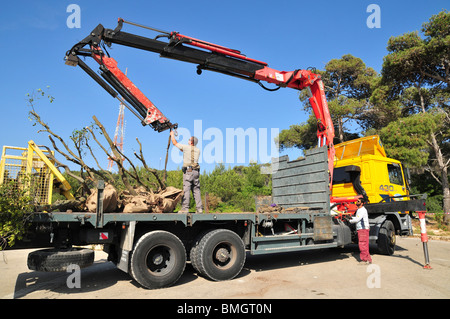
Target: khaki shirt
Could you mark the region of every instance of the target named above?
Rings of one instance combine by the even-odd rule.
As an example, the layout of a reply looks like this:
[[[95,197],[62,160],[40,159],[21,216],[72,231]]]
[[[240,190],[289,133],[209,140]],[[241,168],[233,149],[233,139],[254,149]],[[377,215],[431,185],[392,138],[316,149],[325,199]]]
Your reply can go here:
[[[198,164],[198,162],[200,155],[200,149],[195,146],[187,145],[183,144],[179,144],[177,145],[183,153],[183,167],[192,166],[198,166],[192,164]]]

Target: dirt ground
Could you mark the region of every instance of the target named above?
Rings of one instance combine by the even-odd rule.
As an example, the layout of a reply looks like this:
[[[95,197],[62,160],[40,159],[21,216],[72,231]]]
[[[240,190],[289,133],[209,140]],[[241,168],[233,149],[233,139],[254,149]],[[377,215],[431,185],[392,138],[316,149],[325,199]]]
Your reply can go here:
[[[426,220],[426,224],[427,232],[429,239],[441,240],[450,241],[450,229],[447,229],[447,227],[439,227],[439,226],[434,217],[435,216],[427,216]],[[412,224],[415,237],[420,237],[420,227],[419,220],[417,219],[412,219]]]

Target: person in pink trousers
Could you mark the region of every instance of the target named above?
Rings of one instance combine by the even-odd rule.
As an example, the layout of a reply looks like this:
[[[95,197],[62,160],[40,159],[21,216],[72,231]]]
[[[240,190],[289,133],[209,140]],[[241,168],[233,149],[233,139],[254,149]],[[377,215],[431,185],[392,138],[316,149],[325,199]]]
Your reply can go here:
[[[356,228],[358,235],[358,240],[359,244],[360,254],[361,263],[366,264],[372,264],[372,259],[369,252],[369,234],[370,228],[367,209],[364,206],[362,199],[358,199],[355,204],[358,208],[354,217],[349,220],[350,223],[356,224]]]

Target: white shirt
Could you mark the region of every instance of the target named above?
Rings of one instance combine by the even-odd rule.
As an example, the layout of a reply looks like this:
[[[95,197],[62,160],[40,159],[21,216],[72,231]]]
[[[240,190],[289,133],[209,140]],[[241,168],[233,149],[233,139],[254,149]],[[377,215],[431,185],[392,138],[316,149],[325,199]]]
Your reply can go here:
[[[368,213],[366,208],[364,207],[360,207],[356,212],[355,216],[350,219],[349,222],[352,223],[356,223],[356,228],[357,230],[364,229],[369,229],[370,227],[368,217]]]

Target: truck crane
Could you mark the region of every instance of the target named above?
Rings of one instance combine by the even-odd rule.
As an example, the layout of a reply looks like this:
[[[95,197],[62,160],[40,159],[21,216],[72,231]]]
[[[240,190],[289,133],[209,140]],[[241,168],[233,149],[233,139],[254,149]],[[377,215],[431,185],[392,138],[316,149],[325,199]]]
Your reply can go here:
[[[117,44],[156,53],[162,57],[197,64],[197,74],[201,74],[203,70],[213,71],[257,83],[266,90],[273,91],[286,87],[298,90],[306,89],[309,96],[309,101],[317,121],[318,147],[327,147],[330,200],[332,206],[337,208],[337,212],[355,212],[355,206],[351,204],[358,198],[364,198],[367,202],[380,196],[368,196],[360,181],[362,161],[355,161],[358,165],[348,165],[339,170],[350,176],[351,186],[344,189],[353,188],[352,192],[333,191],[335,169],[340,166],[337,162],[336,151],[333,141],[335,134],[321,76],[310,69],[297,69],[293,71],[280,71],[269,67],[268,63],[245,56],[241,51],[201,40],[175,32],[170,32],[146,26],[119,18],[115,29],[107,29],[101,23],[86,37],[66,52],[65,59],[67,65],[79,66],[113,97],[118,99],[135,115],[140,119],[143,125],[149,125],[158,132],[179,127],[177,123],[173,124],[162,113],[132,82],[118,67],[117,61],[108,54],[107,47]],[[406,173],[399,172],[404,185],[404,192],[393,194],[388,191],[381,195],[384,201],[367,208],[375,213],[383,213],[387,211],[417,211],[423,209],[423,199],[411,201],[407,189]],[[154,39],[121,31],[125,23],[150,30],[157,33]],[[89,67],[80,57],[90,57],[98,63],[100,76]],[[372,149],[371,142],[363,138],[364,142],[356,140],[352,143],[362,148],[362,143]],[[349,146],[338,146],[341,160],[348,152]],[[389,183],[388,172],[383,173],[382,190]],[[277,88],[266,88],[262,82],[274,84]],[[384,160],[397,165],[395,160],[388,159],[384,153]],[[349,157],[355,160],[362,154],[354,154]],[[371,177],[365,173],[366,179]]]
[[[335,151],[333,144],[334,134],[334,128],[329,111],[322,80],[319,74],[314,73],[310,70],[279,71],[269,67],[267,63],[247,57],[239,51],[184,35],[177,32],[170,32],[148,27],[119,18],[117,27],[113,29],[106,29],[100,24],[84,39],[72,47],[65,55],[66,64],[73,66],[79,66],[112,96],[119,99],[139,118],[144,125],[150,125],[158,132],[176,128],[178,124],[172,124],[128,78],[117,66],[117,61],[110,57],[106,48],[114,43],[156,53],[163,57],[197,64],[197,73],[200,75],[204,69],[217,72],[254,82],[269,90],[275,90],[286,87],[298,90],[308,89],[309,101],[317,120],[317,127],[318,147],[326,146],[328,150],[329,180],[330,193],[332,186]],[[121,31],[124,23],[152,30],[158,33],[154,39],[144,37]],[[100,76],[95,73],[79,56],[93,58],[100,66]],[[261,82],[273,83],[278,87],[274,89],[268,89]],[[161,41],[161,39],[166,37],[167,41]]]

